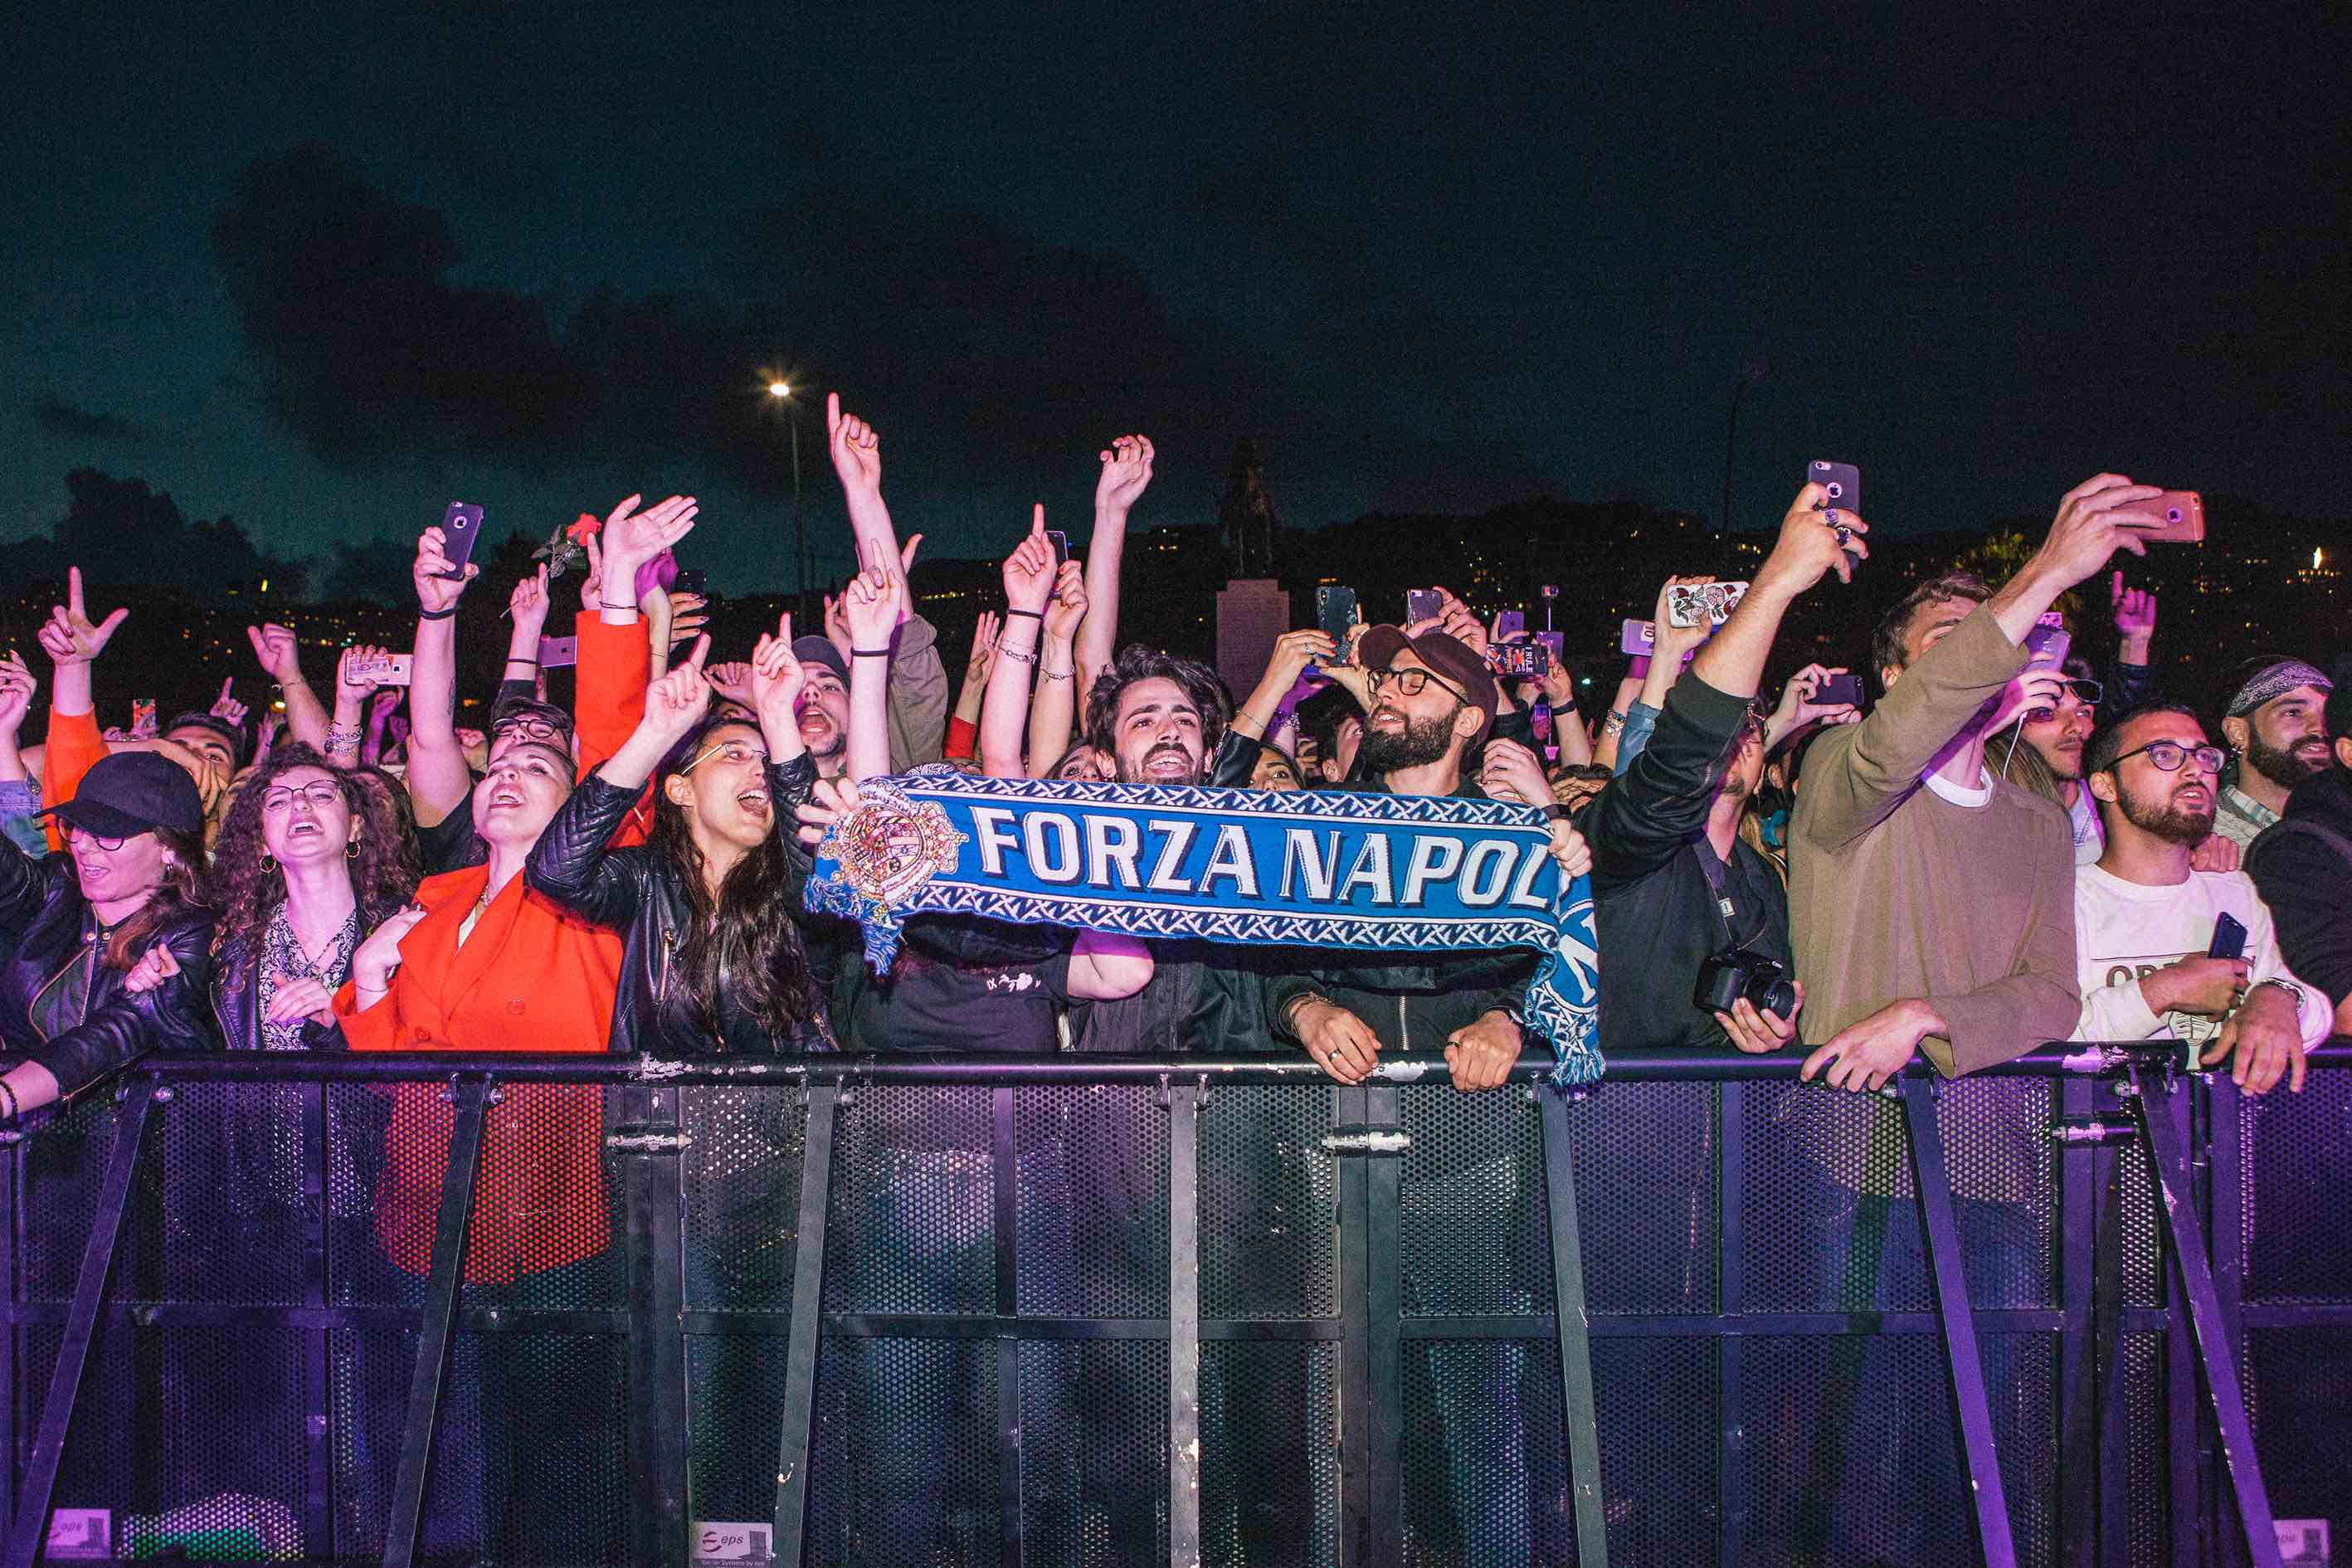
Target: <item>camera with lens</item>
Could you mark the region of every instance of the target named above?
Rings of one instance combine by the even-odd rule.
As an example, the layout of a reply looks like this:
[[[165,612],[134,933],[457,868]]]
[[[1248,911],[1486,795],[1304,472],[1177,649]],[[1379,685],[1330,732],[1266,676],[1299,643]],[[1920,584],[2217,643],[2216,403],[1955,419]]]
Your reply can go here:
[[[1713,954],[1700,965],[1693,998],[1695,1006],[1708,1013],[1730,1012],[1735,1002],[1744,996],[1759,1010],[1786,1019],[1792,1016],[1798,1005],[1798,994],[1786,965],[1768,956],[1738,946]]]

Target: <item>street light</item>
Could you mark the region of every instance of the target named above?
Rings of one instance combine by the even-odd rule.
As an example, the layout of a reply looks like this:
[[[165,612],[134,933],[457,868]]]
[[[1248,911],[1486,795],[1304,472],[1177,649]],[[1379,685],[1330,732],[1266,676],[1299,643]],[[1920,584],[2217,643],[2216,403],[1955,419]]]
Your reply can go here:
[[[766,389],[770,396],[783,406],[790,428],[793,463],[795,538],[795,615],[805,621],[808,587],[808,568],[798,435],[797,405],[792,403],[792,386],[782,379],[771,379]]]

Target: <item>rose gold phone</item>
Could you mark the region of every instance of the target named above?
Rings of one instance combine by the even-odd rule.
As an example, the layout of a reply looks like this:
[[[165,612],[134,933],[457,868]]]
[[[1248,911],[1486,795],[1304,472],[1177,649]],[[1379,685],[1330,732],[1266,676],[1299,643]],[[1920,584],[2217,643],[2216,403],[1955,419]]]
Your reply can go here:
[[[2165,521],[2160,527],[2137,531],[2143,542],[2200,543],[2205,540],[2205,526],[2201,498],[2198,492],[2184,490],[2167,490],[2146,504]]]

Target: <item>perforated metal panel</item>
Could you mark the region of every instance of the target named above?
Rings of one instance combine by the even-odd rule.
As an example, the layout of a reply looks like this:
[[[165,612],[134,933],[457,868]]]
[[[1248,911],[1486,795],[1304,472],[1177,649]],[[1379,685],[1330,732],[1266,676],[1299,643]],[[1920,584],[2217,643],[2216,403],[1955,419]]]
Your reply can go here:
[[[688,1516],[696,1520],[742,1522],[772,1519],[776,1499],[776,1473],[788,1343],[783,1336],[691,1336],[688,1342]]]
[[[1465,1095],[1444,1086],[1406,1088],[1401,1094],[1400,1116],[1412,1141],[1401,1161],[1400,1299],[1406,1317],[1518,1314],[1548,1310],[1550,1280],[1547,1206],[1542,1178],[1539,1121],[1534,1106],[1517,1091]]]
[[[988,1340],[837,1339],[826,1340],[821,1349],[819,1415],[812,1452],[809,1561],[827,1564],[964,1565],[997,1562],[1000,1498],[995,1437],[996,1345]]]
[[[1019,1347],[1024,1563],[1035,1568],[1125,1568],[1128,1564],[1167,1560],[1168,1345],[1164,1341],[1024,1342]]]
[[[1715,1341],[1694,1338],[1603,1339],[1594,1341],[1592,1353],[1608,1538],[1612,1563],[1671,1563],[1698,1559],[1691,1546],[1719,1532],[1721,1420],[1717,1352]],[[1572,1531],[1562,1500],[1556,1522],[1559,1531]],[[1552,1401],[1545,1418],[1557,1425],[1558,1402]]]
[[[2240,1236],[2246,1300],[2266,1301],[2352,1302],[2352,1227],[2342,1223],[2346,1195],[2352,1191],[2352,1072],[2323,1071],[2311,1074],[2301,1095],[2278,1090],[2238,1099],[2244,1194]]]
[[[1558,1417],[1559,1368],[1556,1347],[1547,1340],[1500,1342],[1408,1341],[1403,1360],[1402,1522],[1404,1563],[1501,1568],[1501,1564],[1551,1564],[1574,1561],[1564,1445]]]
[[[1707,1312],[1718,1300],[1718,1224],[1716,1090],[1712,1086],[1667,1083],[1612,1084],[1567,1108],[1580,1211],[1597,1219],[1582,1227],[1584,1277],[1589,1308],[1596,1313]]]
[[[1165,1318],[1168,1309],[1168,1119],[1155,1088],[1026,1088],[1016,1091],[1014,1124],[1017,1266],[1016,1292],[1022,1313],[1087,1318]]]
[[[70,1299],[116,1131],[117,1115],[111,1097],[101,1092],[87,1095],[71,1107],[53,1114],[45,1130],[20,1145],[26,1223],[22,1227],[23,1300],[58,1301]]]
[[[2328,1521],[2339,1561],[2352,1537],[2352,1467],[2347,1464],[2347,1409],[2352,1409],[2352,1328],[2305,1326],[2284,1330],[2250,1330],[2246,1336],[2245,1365],[2248,1400],[2254,1420],[2256,1447],[2275,1518]]]
[[[2152,1162],[2145,1142],[2137,1141],[2116,1151],[2116,1165],[2120,1191],[2116,1219],[2125,1303],[2134,1306],[2160,1307],[2167,1301],[2167,1243],[2157,1202]]]
[[[2167,1392],[2163,1380],[2165,1360],[2164,1337],[2159,1333],[2136,1333],[2122,1335],[2115,1373],[2124,1381],[2129,1461],[2127,1538],[2132,1568],[2160,1568],[2169,1561],[2169,1502],[2166,1436]]]
[[[1337,1202],[1334,1159],[1320,1145],[1330,1126],[1332,1089],[1305,1087],[1216,1089],[1201,1109],[1199,1141],[1199,1225],[1201,1311],[1208,1319],[1272,1320],[1328,1317],[1337,1312]]]
[[[798,1218],[804,1108],[801,1091],[793,1088],[688,1089],[681,1092],[680,1127],[689,1141],[679,1163],[684,1196],[685,1304],[687,1310],[789,1315]]]
[[[1331,1564],[1338,1555],[1340,1428],[1337,1346],[1327,1343],[1221,1340],[1202,1345],[1202,1431],[1203,1467],[1201,1512],[1204,1562],[1221,1568],[1262,1568],[1274,1564]]]
[[[178,1084],[152,1113],[132,1198],[127,1250],[117,1258],[116,1300],[293,1306],[306,1301],[302,1237],[321,1200],[304,1192],[321,1166],[320,1152],[300,1085]]]
[[[829,1311],[988,1313],[995,1310],[993,1167],[992,1162],[990,1091],[982,1089],[860,1085],[838,1121],[829,1217],[825,1304]]]

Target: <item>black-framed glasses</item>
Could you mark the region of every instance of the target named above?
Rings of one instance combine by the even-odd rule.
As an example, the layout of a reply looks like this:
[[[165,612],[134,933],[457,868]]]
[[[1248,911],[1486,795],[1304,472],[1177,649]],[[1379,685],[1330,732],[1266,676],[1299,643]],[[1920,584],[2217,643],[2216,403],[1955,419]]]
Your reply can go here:
[[[2178,772],[2185,760],[2193,757],[2202,772],[2218,776],[2226,759],[2223,748],[2210,744],[2188,746],[2177,742],[2158,740],[2116,757],[2115,766],[2134,756],[2146,755],[2154,767],[2168,773]]]
[[[68,836],[73,839],[89,842],[103,851],[111,852],[119,850],[129,841],[128,837],[112,837],[97,834],[87,829],[68,825],[67,830]]]
[[[1462,700],[1468,701],[1469,698],[1462,689],[1431,671],[1421,668],[1397,668],[1391,667],[1368,671],[1368,680],[1370,691],[1377,693],[1392,680],[1402,695],[1418,696],[1433,681]]]
[[[2098,680],[2084,678],[2073,678],[2064,681],[2064,687],[2084,707],[2095,707],[2102,700],[2104,693],[2103,686]]]
[[[561,728],[544,720],[527,716],[513,716],[502,720],[492,726],[491,733],[494,738],[516,737],[533,742],[561,746],[568,744],[569,737]]]

